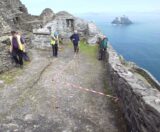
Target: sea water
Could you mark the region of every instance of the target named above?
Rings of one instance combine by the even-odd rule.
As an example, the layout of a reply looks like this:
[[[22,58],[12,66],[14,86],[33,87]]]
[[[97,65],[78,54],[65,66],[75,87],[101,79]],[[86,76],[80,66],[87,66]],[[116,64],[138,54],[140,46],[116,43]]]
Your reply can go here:
[[[106,17],[108,16],[102,17],[102,14],[98,19],[98,15],[97,17],[95,16],[90,18],[88,17],[84,17],[89,20],[91,20],[92,19],[102,31],[108,37],[110,42],[116,51],[123,56],[126,60],[135,62],[135,63],[141,67],[146,69],[153,74],[158,81],[160,81],[160,14],[143,14],[139,15],[133,15],[129,18],[135,23],[131,25],[112,25],[111,22],[114,18],[113,16],[111,17]]]

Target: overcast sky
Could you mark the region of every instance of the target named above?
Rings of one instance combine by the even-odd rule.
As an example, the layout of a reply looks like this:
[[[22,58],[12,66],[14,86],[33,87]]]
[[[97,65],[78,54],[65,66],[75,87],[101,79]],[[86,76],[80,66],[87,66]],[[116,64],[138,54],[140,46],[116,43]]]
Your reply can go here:
[[[93,13],[106,12],[112,13],[119,12],[159,12],[160,10],[160,0],[21,0],[27,7],[30,13],[34,14],[35,15],[39,15],[42,11],[45,8],[49,8],[53,9],[54,12],[56,12],[64,10],[69,12],[73,14],[82,13],[95,12]]]

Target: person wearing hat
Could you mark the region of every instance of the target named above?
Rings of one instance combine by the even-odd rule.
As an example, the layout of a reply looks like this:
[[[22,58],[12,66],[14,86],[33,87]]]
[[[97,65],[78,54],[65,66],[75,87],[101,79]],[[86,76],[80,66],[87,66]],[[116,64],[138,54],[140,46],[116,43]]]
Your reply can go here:
[[[106,51],[108,43],[108,38],[106,36],[102,36],[101,40],[99,44],[99,60],[104,60],[106,56]]]
[[[59,41],[59,37],[57,32],[55,32],[54,35],[51,36],[51,39],[50,43],[52,47],[53,55],[55,57],[59,56],[58,55],[58,51]]]
[[[75,30],[74,33],[70,38],[73,43],[74,48],[74,52],[77,53],[79,52],[79,42],[80,40],[77,30]]]
[[[18,33],[17,35],[17,32],[13,30],[14,31],[11,31],[10,43],[11,43],[10,49],[10,53],[11,53],[16,64],[16,66],[21,66],[19,67],[23,68],[23,44],[25,43],[22,38]]]

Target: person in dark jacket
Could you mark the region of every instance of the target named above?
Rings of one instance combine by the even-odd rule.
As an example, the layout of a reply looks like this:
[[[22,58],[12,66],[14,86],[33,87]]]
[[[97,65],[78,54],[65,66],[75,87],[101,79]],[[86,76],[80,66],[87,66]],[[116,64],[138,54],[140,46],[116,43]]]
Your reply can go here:
[[[106,57],[106,52],[108,44],[108,38],[105,36],[103,36],[100,41],[99,44],[99,60],[104,60]]]
[[[10,42],[11,44],[10,49],[10,53],[11,53],[16,64],[17,67],[19,64],[22,69],[23,67],[23,44],[25,43],[20,35],[19,34],[18,36],[16,31],[11,31],[11,35],[12,35],[10,38]]]
[[[74,33],[70,38],[73,43],[74,48],[74,52],[77,53],[79,52],[79,43],[80,39],[77,31],[75,29]]]
[[[26,50],[26,42],[25,37],[21,32],[17,32],[17,35],[21,36],[21,40],[23,43],[23,57],[24,61],[30,62],[30,58],[27,53]]]

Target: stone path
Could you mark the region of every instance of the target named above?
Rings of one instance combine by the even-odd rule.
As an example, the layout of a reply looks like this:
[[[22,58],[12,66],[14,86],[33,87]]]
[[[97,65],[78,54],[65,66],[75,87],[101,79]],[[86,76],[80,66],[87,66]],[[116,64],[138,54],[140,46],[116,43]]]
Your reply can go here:
[[[104,81],[105,77],[105,71],[102,64],[99,61],[81,53],[81,54],[75,56],[70,48],[68,48],[62,52],[60,52],[60,56],[57,58],[51,58],[48,51],[42,51],[32,50],[33,59],[30,64],[26,65],[24,69],[14,76],[14,81],[10,83],[6,84],[1,81],[0,88],[0,132],[120,132],[125,132],[118,127],[116,120],[117,120],[112,111],[110,99],[104,96],[82,90],[72,86],[82,87],[105,93],[105,85]],[[11,72],[15,73],[18,70],[14,68]]]

